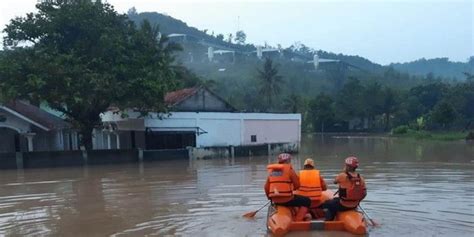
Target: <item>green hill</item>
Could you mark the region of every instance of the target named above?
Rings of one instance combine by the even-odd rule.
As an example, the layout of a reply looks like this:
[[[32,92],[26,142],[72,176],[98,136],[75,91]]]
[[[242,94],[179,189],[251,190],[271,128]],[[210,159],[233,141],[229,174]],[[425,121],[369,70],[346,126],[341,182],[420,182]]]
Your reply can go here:
[[[187,34],[187,43],[191,44],[194,43],[194,45],[186,45],[185,51],[189,50],[189,48],[196,48],[196,43],[199,43],[203,45],[213,46],[217,48],[236,50],[240,54],[248,54],[256,50],[256,46],[251,44],[245,44],[243,45],[229,42],[218,37],[218,34],[214,36],[207,33],[196,28],[189,26],[184,22],[169,16],[155,12],[145,12],[139,13],[129,14],[129,18],[138,24],[146,19],[153,24],[158,24],[162,33],[166,35],[173,34]],[[309,61],[313,59],[313,54],[316,53],[322,58],[341,60],[346,63],[364,70],[381,73],[384,69],[384,67],[378,64],[374,63],[367,59],[359,56],[355,56],[339,54],[334,53],[321,50],[315,51],[303,45],[299,48],[291,47],[280,50]],[[201,56],[207,52],[207,47],[203,47]]]
[[[461,62],[454,62],[450,61],[446,58],[425,59],[423,58],[412,62],[404,63],[395,63],[390,65],[399,71],[409,73],[415,75],[426,75],[432,73],[434,77],[455,78],[458,80],[464,80],[465,77],[464,72],[474,73],[474,56],[472,56],[469,61],[465,63]]]

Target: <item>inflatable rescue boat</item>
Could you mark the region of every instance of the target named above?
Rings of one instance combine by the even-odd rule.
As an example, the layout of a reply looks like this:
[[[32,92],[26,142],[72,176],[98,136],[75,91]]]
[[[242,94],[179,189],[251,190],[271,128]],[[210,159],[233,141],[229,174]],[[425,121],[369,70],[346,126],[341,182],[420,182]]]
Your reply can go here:
[[[289,207],[278,205],[271,205],[268,210],[267,221],[267,227],[268,231],[275,235],[280,236],[292,231],[306,231],[315,230],[338,231],[346,231],[352,233],[352,234],[363,235],[367,233],[367,223],[362,213],[355,209],[337,213],[335,219],[332,221],[325,221],[322,211],[314,219],[302,221],[295,221],[295,217],[296,211],[294,207]],[[325,201],[333,198],[334,193],[328,190],[323,192],[321,203]],[[311,206],[316,206],[319,204],[315,204]]]

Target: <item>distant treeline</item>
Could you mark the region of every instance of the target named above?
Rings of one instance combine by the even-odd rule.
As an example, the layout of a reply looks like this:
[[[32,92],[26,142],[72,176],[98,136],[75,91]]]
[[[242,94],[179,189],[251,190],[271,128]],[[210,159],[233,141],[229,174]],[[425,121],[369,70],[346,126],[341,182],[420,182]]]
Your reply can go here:
[[[322,93],[309,101],[307,110],[303,112],[307,121],[307,129],[317,131],[324,129],[328,131],[341,131],[352,125],[352,129],[368,131],[390,131],[393,127],[404,126],[417,130],[460,130],[464,131],[472,127],[474,119],[474,80],[468,80],[462,83],[450,84],[439,81],[426,81],[420,85],[407,89],[394,89],[388,86],[382,86],[377,82],[362,83],[356,78],[349,78],[342,90],[332,96]]]
[[[421,75],[432,74],[432,76],[438,76],[446,78],[454,78],[458,80],[463,80],[464,78],[463,72],[467,72],[474,73],[474,56],[470,56],[468,63],[458,62],[453,62],[448,60],[448,58],[422,59],[417,60],[412,62],[404,63],[396,63],[389,65],[397,70],[408,73],[416,75]]]

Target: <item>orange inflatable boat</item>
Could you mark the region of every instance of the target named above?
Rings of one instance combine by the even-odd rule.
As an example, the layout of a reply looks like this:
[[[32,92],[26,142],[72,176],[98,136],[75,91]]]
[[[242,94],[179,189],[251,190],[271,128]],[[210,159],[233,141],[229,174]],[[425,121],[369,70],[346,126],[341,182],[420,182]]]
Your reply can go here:
[[[309,230],[345,231],[359,235],[363,235],[367,233],[367,224],[363,214],[355,210],[351,210],[337,213],[335,219],[332,221],[325,221],[322,214],[320,218],[306,221],[300,221],[298,222],[294,220],[295,214],[294,208],[278,205],[273,205],[269,207],[267,218],[267,225],[268,231],[275,235],[280,236],[285,234],[290,231],[311,231]],[[333,191],[324,191],[322,197],[322,202],[333,198]]]

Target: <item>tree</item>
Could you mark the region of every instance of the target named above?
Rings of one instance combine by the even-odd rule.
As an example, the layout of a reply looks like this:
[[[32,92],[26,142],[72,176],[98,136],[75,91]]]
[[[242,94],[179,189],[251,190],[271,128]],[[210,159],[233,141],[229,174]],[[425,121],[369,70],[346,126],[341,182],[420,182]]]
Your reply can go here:
[[[217,36],[216,34],[216,39],[220,41],[223,41],[224,39],[224,35],[222,34],[218,34]]]
[[[469,81],[474,81],[474,74],[472,74],[468,72],[464,72],[465,77],[466,75],[466,80]]]
[[[166,36],[158,38],[158,27],[152,27],[148,22],[144,22],[139,29],[123,15],[119,15],[112,6],[101,1],[46,1],[37,5],[38,12],[13,19],[4,31],[6,35],[4,41],[6,51],[0,62],[0,90],[6,100],[23,99],[39,102],[45,102],[52,108],[63,113],[81,135],[81,144],[88,149],[92,148],[92,130],[101,125],[101,119],[99,115],[112,105],[120,109],[133,108],[145,114],[149,111],[163,112],[167,110],[163,100],[166,92],[175,88],[176,84],[174,67],[171,66],[174,60],[172,53],[179,48],[174,44],[167,42]]]
[[[447,88],[445,84],[441,83],[430,83],[432,84],[422,85],[415,87],[410,90],[410,95],[411,95],[417,98],[419,102],[424,108],[424,113],[427,113],[429,111],[442,99],[446,92]]]
[[[335,113],[334,108],[333,101],[331,97],[323,93],[321,93],[313,100],[310,103],[309,113],[311,117],[311,119],[313,126],[313,130],[317,130],[319,127],[321,132],[324,132],[325,128],[329,123],[335,119]]]
[[[464,130],[467,130],[474,121],[474,81],[465,81],[467,82],[457,84],[453,86],[449,87],[449,89],[446,94],[448,94],[442,99],[452,105],[456,112],[460,122],[464,122]]]
[[[240,31],[242,30],[236,32],[235,41],[239,44],[243,44],[241,45],[245,44],[246,38],[246,33],[245,35],[244,31]]]
[[[192,87],[197,86],[202,84],[202,80],[195,74],[187,68],[180,65],[181,66],[175,66],[174,69],[176,77],[177,78],[179,83],[178,87],[182,88],[183,87]]]
[[[364,107],[365,111],[364,113],[371,123],[374,121],[376,116],[382,113],[383,101],[383,97],[384,97],[381,85],[377,82],[373,82],[368,85],[364,88],[362,101],[365,105]]]
[[[280,86],[282,83],[282,77],[278,73],[278,68],[274,65],[272,59],[266,58],[263,66],[263,70],[258,70],[258,74],[257,79],[259,79],[260,85],[260,92],[267,100],[267,104],[268,106],[266,110],[273,108],[273,101],[274,97],[280,92]]]
[[[303,102],[302,97],[294,93],[292,93],[287,97],[286,97],[284,101],[284,105],[287,111],[289,111],[292,113],[296,113],[301,110],[300,109],[302,105]]]
[[[435,106],[432,112],[432,118],[434,122],[441,124],[443,128],[446,128],[446,126],[452,123],[457,116],[456,112],[454,108],[451,104],[446,101],[441,101],[440,103]]]
[[[138,15],[137,11],[135,7],[130,8],[127,12],[127,15],[130,16],[134,16]]]
[[[395,113],[396,112],[398,107],[397,94],[394,90],[388,87],[385,87],[383,91],[383,97],[381,110],[385,116],[385,131],[388,131],[390,127],[390,121],[391,115]]]
[[[233,35],[231,32],[228,36],[228,40],[227,38],[228,43],[232,43],[233,39]]]
[[[358,79],[353,77],[350,77],[338,94],[336,102],[337,113],[342,119],[347,121],[356,118],[361,118],[366,115],[364,110],[365,106],[363,98],[363,94],[364,88]]]
[[[426,76],[426,80],[430,82],[433,82],[435,79],[433,72],[429,72]]]

